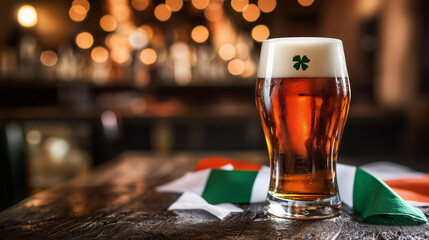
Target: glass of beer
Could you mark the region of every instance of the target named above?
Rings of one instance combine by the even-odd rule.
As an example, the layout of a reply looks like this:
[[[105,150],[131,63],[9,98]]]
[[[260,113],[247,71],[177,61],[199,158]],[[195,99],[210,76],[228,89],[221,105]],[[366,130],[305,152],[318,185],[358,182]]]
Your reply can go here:
[[[351,93],[342,41],[337,39],[325,38],[280,38],[267,40],[262,43],[256,88],[256,103],[266,140],[270,161],[271,172],[269,190],[266,201],[265,210],[268,215],[282,218],[295,219],[318,219],[334,217],[340,214],[342,206],[336,179],[336,164],[340,142],[344,126],[348,115]]]

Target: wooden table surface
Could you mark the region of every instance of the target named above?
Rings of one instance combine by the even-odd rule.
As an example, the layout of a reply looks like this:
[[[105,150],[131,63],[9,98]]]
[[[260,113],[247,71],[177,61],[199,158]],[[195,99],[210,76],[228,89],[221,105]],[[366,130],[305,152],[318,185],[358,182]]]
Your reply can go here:
[[[76,179],[58,187],[41,192],[0,213],[0,239],[165,239],[429,239],[429,224],[405,227],[382,226],[361,223],[356,215],[346,206],[341,216],[333,219],[304,221],[292,220],[280,220],[265,216],[263,212],[263,204],[239,205],[246,211],[232,214],[222,221],[200,210],[167,212],[168,206],[178,198],[180,194],[156,193],[154,187],[181,176],[192,168],[199,159],[210,154],[193,154],[185,153],[172,156],[158,156],[141,153],[126,153],[116,160],[96,168],[90,175]],[[251,162],[266,163],[265,154],[248,152],[231,154],[226,156]],[[429,208],[422,208],[426,215],[429,215]]]

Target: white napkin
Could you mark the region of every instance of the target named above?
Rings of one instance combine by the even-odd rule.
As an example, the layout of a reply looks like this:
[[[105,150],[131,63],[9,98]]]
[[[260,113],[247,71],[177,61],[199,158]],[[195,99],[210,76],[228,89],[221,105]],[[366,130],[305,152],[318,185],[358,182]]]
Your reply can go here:
[[[181,210],[200,209],[208,212],[220,219],[224,219],[229,213],[234,212],[242,212],[243,210],[235,205],[230,203],[226,203],[214,205],[208,203],[199,195],[195,193],[187,191],[182,194],[179,199],[172,204],[167,210]]]

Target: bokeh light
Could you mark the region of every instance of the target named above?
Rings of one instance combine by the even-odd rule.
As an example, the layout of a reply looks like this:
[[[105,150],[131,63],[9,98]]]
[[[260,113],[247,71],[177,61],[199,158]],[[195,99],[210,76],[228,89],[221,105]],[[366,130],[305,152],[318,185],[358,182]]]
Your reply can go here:
[[[247,59],[250,55],[251,51],[251,47],[247,44],[244,42],[240,41],[235,45],[236,53],[237,58],[243,59]]]
[[[54,66],[57,63],[58,59],[57,55],[54,51],[48,50],[44,51],[43,51],[40,56],[40,60],[43,65],[50,67]]]
[[[85,8],[83,6],[79,5],[75,5],[71,7],[69,11],[69,16],[72,20],[76,22],[80,22],[84,20],[86,18],[87,12]]]
[[[154,13],[155,17],[160,21],[167,21],[171,16],[171,11],[169,7],[165,4],[160,4],[155,8]]]
[[[106,46],[111,49],[115,48],[116,47],[121,47],[128,48],[129,46],[129,40],[127,36],[114,33],[113,34],[109,34],[106,38]]]
[[[138,114],[144,113],[146,111],[148,103],[144,100],[146,99],[139,98],[136,98],[131,101],[130,106],[131,111]],[[149,82],[147,81],[142,82],[142,85],[138,85],[140,86],[144,86],[148,84]]]
[[[244,19],[249,22],[253,22],[257,20],[258,19],[260,15],[260,11],[258,7],[254,4],[249,4],[249,5],[245,7],[242,13]]]
[[[258,0],[258,6],[262,12],[267,13],[271,12],[275,9],[276,5],[276,0]]]
[[[30,144],[35,145],[41,143],[42,139],[42,135],[40,131],[36,130],[31,130],[27,132],[26,137],[26,141]]]
[[[108,34],[105,39],[105,43],[106,45],[109,49],[113,48],[113,41],[115,41],[111,39],[114,38],[115,38],[117,34],[113,33],[112,34]]]
[[[209,36],[209,32],[207,28],[205,26],[201,25],[199,25],[194,28],[191,33],[191,36],[194,41],[198,43],[202,43],[206,41],[207,40]]]
[[[59,161],[63,160],[65,156],[66,156],[70,149],[70,145],[68,141],[65,139],[57,137],[49,137],[45,142],[45,146],[53,160]]]
[[[135,30],[129,35],[129,42],[132,48],[135,49],[141,49],[145,47],[147,45],[148,41],[146,34],[144,30],[140,28],[139,28]]]
[[[129,62],[131,56],[129,51],[127,48],[121,47],[114,47],[111,52],[111,59],[115,62],[119,64],[124,64],[128,62]]]
[[[359,18],[365,19],[369,19],[373,17],[377,14],[379,13],[380,9],[383,5],[384,2],[380,0],[360,0],[362,1],[358,1],[357,4],[355,8],[356,9],[355,11]]]
[[[234,10],[238,12],[242,12],[243,11],[245,7],[249,5],[249,1],[247,0],[231,0],[231,6]]]
[[[38,19],[36,10],[33,6],[29,5],[25,5],[21,7],[20,7],[18,11],[18,16],[17,16],[19,24],[24,27],[32,27],[36,25]]]
[[[149,3],[149,0],[131,0],[131,4],[134,9],[139,11],[143,11],[144,10],[148,7]]]
[[[205,10],[204,13],[204,17],[205,15],[206,19],[212,22],[215,22],[221,19],[222,17],[222,3],[221,3],[217,1],[211,1],[208,6]]]
[[[261,42],[265,40],[269,37],[270,33],[270,31],[268,27],[262,24],[260,25],[258,25],[253,28],[251,33],[252,37],[255,41]]]
[[[116,6],[112,8],[111,12],[112,14],[118,22],[126,22],[129,18],[131,14],[131,9],[126,5],[122,3],[123,4],[114,5]]]
[[[309,6],[313,4],[314,0],[298,0],[298,3],[301,5],[305,7]]]
[[[72,2],[72,6],[80,5],[81,6],[85,9],[85,12],[88,12],[90,8],[90,3],[86,0],[75,0]]]
[[[94,47],[91,52],[91,57],[94,62],[99,63],[103,63],[107,61],[108,59],[108,52],[104,47],[98,46],[96,47]]]
[[[166,0],[165,3],[170,9],[172,12],[176,12],[180,10],[182,8],[183,4],[183,0]]]
[[[192,2],[191,2],[193,6],[197,9],[202,10],[206,8],[207,8],[207,7],[209,4],[209,0],[192,0]]]
[[[147,37],[147,38],[150,42],[153,38],[154,32],[153,28],[149,25],[147,24],[143,24],[145,25],[140,26],[140,30],[141,28],[145,33]]]
[[[236,55],[236,51],[235,47],[231,44],[223,44],[219,49],[219,56],[224,60],[231,60]]]
[[[100,26],[103,30],[107,32],[111,32],[115,30],[117,26],[117,22],[115,18],[111,15],[107,14],[108,15],[104,15],[100,20]]]
[[[245,68],[242,74],[240,75],[244,78],[248,78],[252,77],[255,72],[255,65],[252,61],[248,60],[250,61],[245,61],[244,64]]]
[[[151,48],[145,48],[147,49],[143,49],[140,54],[140,59],[144,64],[149,65],[155,63],[157,59],[157,55],[156,51]]]
[[[93,44],[94,40],[92,35],[88,32],[82,32],[78,34],[76,38],[76,43],[78,47],[82,49],[86,49],[90,48]]]
[[[234,59],[228,63],[228,71],[233,75],[241,75],[245,70],[245,65],[243,61],[239,59]]]

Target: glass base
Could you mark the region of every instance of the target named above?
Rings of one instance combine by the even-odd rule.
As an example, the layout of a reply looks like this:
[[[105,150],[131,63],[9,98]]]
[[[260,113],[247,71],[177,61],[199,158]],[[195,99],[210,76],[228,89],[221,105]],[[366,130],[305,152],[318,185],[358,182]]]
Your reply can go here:
[[[339,195],[334,196],[329,198],[319,199],[312,201],[302,201],[290,199],[286,199],[275,197],[268,193],[268,194],[265,206],[265,212],[269,215],[276,217],[290,219],[323,219],[335,217],[340,215],[342,207],[342,204]]]

